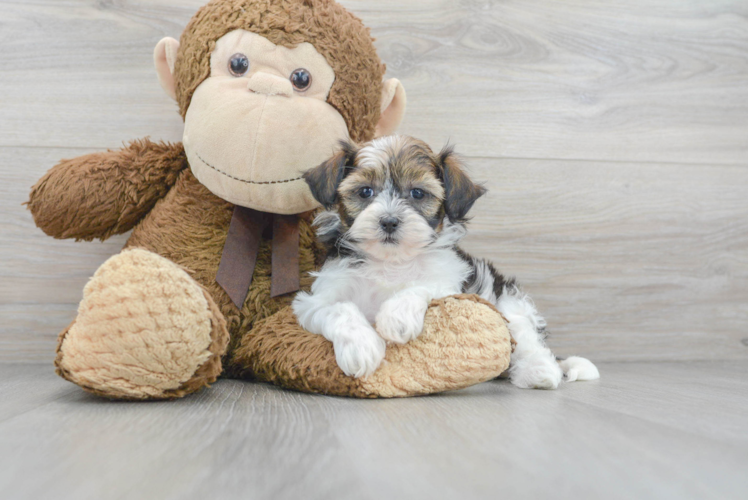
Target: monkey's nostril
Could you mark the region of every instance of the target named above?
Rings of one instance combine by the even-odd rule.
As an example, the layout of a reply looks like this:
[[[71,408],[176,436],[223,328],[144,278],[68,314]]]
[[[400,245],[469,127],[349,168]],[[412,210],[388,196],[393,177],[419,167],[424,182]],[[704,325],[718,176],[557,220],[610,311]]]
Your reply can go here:
[[[387,217],[380,220],[380,224],[383,230],[387,234],[391,234],[395,232],[400,222],[398,218],[392,217]]]

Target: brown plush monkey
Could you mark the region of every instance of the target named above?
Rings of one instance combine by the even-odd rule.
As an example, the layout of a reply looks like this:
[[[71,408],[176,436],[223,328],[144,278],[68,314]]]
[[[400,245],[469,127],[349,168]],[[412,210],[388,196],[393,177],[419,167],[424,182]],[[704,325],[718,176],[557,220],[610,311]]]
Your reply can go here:
[[[124,251],[104,263],[85,288],[77,319],[59,337],[56,362],[58,374],[91,392],[117,399],[161,399],[182,397],[214,382],[221,375],[266,381],[302,391],[361,397],[388,397],[430,393],[468,386],[498,376],[508,365],[511,348],[508,331],[494,307],[474,296],[457,296],[434,302],[428,311],[423,335],[407,345],[389,346],[385,362],[376,374],[362,380],[345,376],[336,365],[332,345],[321,336],[300,330],[289,307],[294,291],[311,286],[310,274],[323,260],[310,226],[310,214],[317,206],[300,174],[329,157],[339,139],[363,141],[395,131],[404,113],[405,93],[397,80],[383,81],[384,68],[375,51],[368,31],[359,20],[332,0],[213,0],[194,16],[179,41],[166,38],[156,46],[155,59],[161,85],[177,101],[186,125],[182,144],[155,143],[144,138],[121,149],[60,162],[33,187],[28,204],[37,225],[52,237],[91,240],[133,230]]]

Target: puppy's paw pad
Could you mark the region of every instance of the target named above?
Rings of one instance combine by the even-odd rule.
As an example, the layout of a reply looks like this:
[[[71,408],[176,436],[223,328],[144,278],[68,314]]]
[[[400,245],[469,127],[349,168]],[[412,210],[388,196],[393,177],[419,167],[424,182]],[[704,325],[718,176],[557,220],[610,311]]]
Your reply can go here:
[[[600,374],[597,368],[592,362],[585,358],[573,356],[559,362],[559,364],[568,382],[595,380],[600,378]]]
[[[552,355],[544,353],[539,353],[530,357],[520,360],[510,368],[510,378],[512,383],[519,388],[538,389],[556,389],[563,377],[563,373],[560,367]]]
[[[399,344],[404,344],[418,337],[421,333],[423,329],[424,319],[428,304],[424,302],[412,300],[389,300],[383,304],[376,318],[376,326],[378,334],[384,339]]]

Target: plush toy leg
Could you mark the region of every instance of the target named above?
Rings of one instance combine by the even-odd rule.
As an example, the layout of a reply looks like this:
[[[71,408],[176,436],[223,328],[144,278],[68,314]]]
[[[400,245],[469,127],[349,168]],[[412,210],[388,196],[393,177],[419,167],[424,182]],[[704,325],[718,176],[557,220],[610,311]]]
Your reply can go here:
[[[135,400],[177,398],[196,391],[215,381],[222,371],[221,357],[226,350],[229,338],[225,320],[209,295],[182,269],[167,259],[142,249],[131,249],[114,256],[101,266],[86,286],[76,320],[60,335],[55,363],[58,374],[88,391],[104,397]]]
[[[320,335],[311,334],[300,328],[290,307],[260,322],[242,337],[241,342],[232,355],[228,368],[229,373],[236,377],[256,379],[305,392],[366,398],[415,396],[463,388],[497,377],[508,367],[512,348],[512,342],[506,325],[494,306],[473,295],[462,295],[434,301],[430,306],[425,319],[424,330],[418,338],[404,345],[388,345],[385,361],[371,377],[356,379],[346,376],[336,364],[332,344]]]

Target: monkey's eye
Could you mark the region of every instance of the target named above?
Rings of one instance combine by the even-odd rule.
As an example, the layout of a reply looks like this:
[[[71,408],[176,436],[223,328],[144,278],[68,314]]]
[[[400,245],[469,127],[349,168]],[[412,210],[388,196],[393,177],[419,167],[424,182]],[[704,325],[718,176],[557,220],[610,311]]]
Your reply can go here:
[[[308,89],[311,85],[312,81],[312,76],[305,68],[300,68],[291,73],[290,80],[295,89],[299,91],[304,91]]]
[[[413,188],[410,192],[411,197],[417,200],[423,199],[425,195],[425,193],[422,189],[418,188]]]
[[[362,187],[358,192],[360,198],[366,199],[371,198],[374,194],[374,190],[370,187]]]
[[[248,72],[250,65],[249,59],[244,54],[238,53],[231,56],[229,63],[229,70],[231,74],[237,77],[243,76]]]

